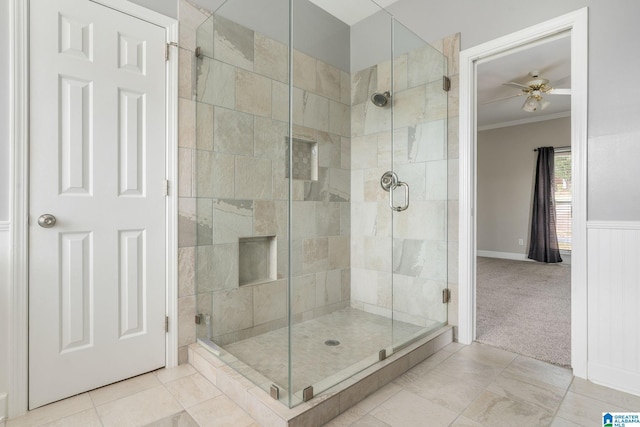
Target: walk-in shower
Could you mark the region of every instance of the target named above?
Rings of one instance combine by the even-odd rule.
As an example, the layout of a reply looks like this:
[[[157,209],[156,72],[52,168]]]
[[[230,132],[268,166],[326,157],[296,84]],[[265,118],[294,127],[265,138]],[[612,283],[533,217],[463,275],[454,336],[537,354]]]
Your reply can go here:
[[[447,308],[442,296],[447,287],[447,97],[442,85],[447,65],[445,57],[372,2],[363,0],[363,9],[372,11],[350,26],[308,0],[227,0],[197,29],[196,105],[197,129],[195,153],[197,238],[196,257],[197,338],[204,347],[288,406],[293,406],[327,389],[447,323]],[[384,190],[380,180],[389,170],[397,179]]]

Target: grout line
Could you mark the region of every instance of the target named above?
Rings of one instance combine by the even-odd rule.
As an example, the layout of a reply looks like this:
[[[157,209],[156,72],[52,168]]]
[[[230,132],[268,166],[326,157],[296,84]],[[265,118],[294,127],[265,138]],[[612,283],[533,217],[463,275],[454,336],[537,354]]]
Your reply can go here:
[[[101,426],[104,427],[104,424],[102,419],[99,414],[96,407],[95,409],[94,407],[94,410],[99,421]]]
[[[87,394],[91,402],[92,406],[92,407],[101,426],[104,427],[104,424],[101,417],[100,416],[99,412],[97,411],[97,407],[89,391]]]
[[[571,381],[567,387],[558,407],[554,413],[553,414],[553,419],[552,421],[556,419],[558,417],[558,413],[564,402],[568,394],[575,379],[575,376],[573,376]]]

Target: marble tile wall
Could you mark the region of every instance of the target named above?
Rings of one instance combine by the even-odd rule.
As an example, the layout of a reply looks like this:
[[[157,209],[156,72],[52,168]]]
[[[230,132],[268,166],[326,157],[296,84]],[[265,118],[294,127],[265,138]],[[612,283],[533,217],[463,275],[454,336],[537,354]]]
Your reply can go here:
[[[411,182],[411,215],[396,216],[393,231],[387,193],[379,191],[379,178],[391,165],[391,117],[388,109],[375,108],[368,100],[371,93],[390,89],[391,65],[389,61],[351,75],[294,49],[294,138],[317,143],[317,180],[293,180],[292,271],[294,278],[294,319],[300,322],[350,305],[377,314],[390,315],[393,308],[398,319],[422,325],[448,315],[450,325],[457,320],[458,134],[458,70],[459,34],[433,44],[448,57],[447,69],[453,85],[445,103],[429,103],[430,95],[440,90],[441,80],[432,83],[417,71],[433,52],[412,52],[394,59],[394,100],[400,113],[395,117],[394,148],[395,168],[403,180]],[[203,25],[210,13],[180,0],[179,201],[179,329],[180,361],[186,360],[186,346],[207,331],[203,325],[197,332],[192,317],[197,313],[218,312],[213,333],[222,344],[286,325],[286,275],[288,270],[286,147],[288,135],[288,91],[287,46],[223,19]],[[239,287],[239,237],[276,236],[276,281]],[[440,304],[440,289],[447,284],[452,291],[453,302],[446,307]],[[203,57],[196,59],[194,53],[198,39],[212,42],[200,44]],[[224,318],[230,308],[244,311],[244,315]],[[427,143],[445,136],[446,144]],[[430,73],[441,73],[440,69],[427,68]],[[432,314],[424,316],[425,305]]]
[[[288,46],[219,16],[215,17],[184,0],[180,4],[180,195],[180,354],[186,351],[186,345],[207,334],[206,324],[194,325],[195,313],[211,313],[213,340],[223,345],[286,325],[288,257],[287,205],[289,196],[288,159]],[[294,138],[308,143],[316,152],[298,156],[301,162],[316,162],[303,172],[310,176],[293,180],[292,235],[292,308],[295,321],[307,320],[348,306],[350,295],[349,255],[350,213],[350,74],[294,49]],[[239,245],[239,238],[275,236],[275,244],[249,250],[247,245]],[[265,264],[273,262],[274,273],[266,281],[252,280],[252,275],[264,275]],[[239,258],[256,268],[246,272],[239,272]],[[195,58],[195,47],[200,47],[201,57]],[[246,260],[263,255],[267,260]]]
[[[446,321],[447,313],[455,325],[457,314],[457,185],[458,65],[459,35],[453,35],[430,46],[408,52],[393,59],[393,86],[391,82],[391,60],[352,74],[351,208],[352,219],[351,248],[351,306],[381,315],[424,326]],[[389,194],[380,188],[379,179],[384,172],[394,169],[400,180],[410,184],[410,208],[402,213],[389,210]],[[390,108],[375,107],[368,99],[373,92],[393,91],[394,118]],[[452,289],[454,301],[448,306],[442,304],[442,289],[448,286]],[[449,93],[442,90],[442,75],[448,75],[453,82]],[[405,198],[399,189],[393,194],[397,205]],[[442,52],[449,58],[442,60]],[[390,130],[393,121],[393,136]]]

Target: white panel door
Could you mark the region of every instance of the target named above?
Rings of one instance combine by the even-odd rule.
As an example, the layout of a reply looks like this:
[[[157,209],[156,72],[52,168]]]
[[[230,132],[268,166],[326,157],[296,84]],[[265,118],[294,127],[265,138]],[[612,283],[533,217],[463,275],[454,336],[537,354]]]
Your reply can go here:
[[[35,407],[165,366],[165,273],[166,225],[164,183],[165,175],[165,29],[86,0],[31,0],[30,34],[30,126],[29,408]],[[56,222],[50,229],[39,225],[38,218],[44,214],[54,215]]]

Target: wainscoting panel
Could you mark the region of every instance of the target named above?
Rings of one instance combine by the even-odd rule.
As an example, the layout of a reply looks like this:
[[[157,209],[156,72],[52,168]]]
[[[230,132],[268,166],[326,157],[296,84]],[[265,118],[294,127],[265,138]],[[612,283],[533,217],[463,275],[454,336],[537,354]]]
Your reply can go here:
[[[640,395],[640,222],[588,222],[588,378],[594,382],[631,393]]]
[[[9,335],[10,315],[11,311],[9,305],[11,300],[10,295],[10,279],[9,274],[11,238],[10,235],[10,223],[6,221],[0,221],[0,347],[5,349],[9,342]],[[7,379],[10,377],[9,366],[9,352],[4,350],[0,352],[0,426],[7,415],[7,402],[9,386]]]

